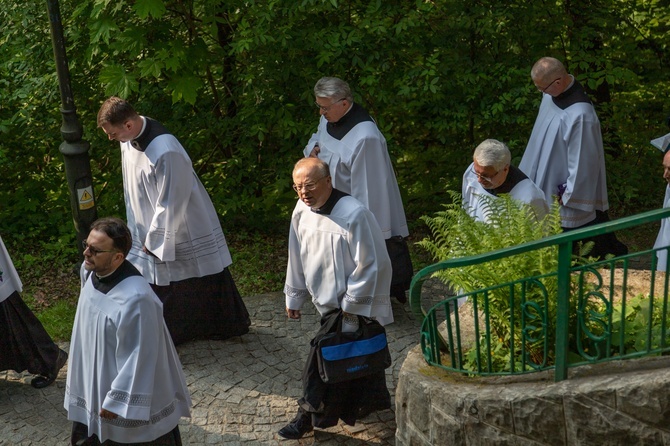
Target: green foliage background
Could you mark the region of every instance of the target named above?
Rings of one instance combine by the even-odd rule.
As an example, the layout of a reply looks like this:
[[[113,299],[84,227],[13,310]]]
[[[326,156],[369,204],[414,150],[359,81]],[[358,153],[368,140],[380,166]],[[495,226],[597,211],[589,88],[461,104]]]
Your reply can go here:
[[[357,99],[372,113],[387,138],[405,200],[410,224],[417,229],[420,215],[431,214],[450,199],[446,190],[457,189],[474,147],[486,137],[506,141],[517,160],[522,154],[541,100],[528,75],[534,60],[549,54],[564,60],[572,73],[589,88],[602,122],[606,146],[610,200],[614,218],[661,206],[663,194],[659,154],[648,141],[667,132],[662,120],[670,113],[668,63],[670,0],[505,1],[313,0],[113,0],[60,0],[74,99],[89,143],[99,215],[124,216],[118,148],[95,125],[98,107],[112,93],[129,99],[140,112],[162,121],[185,145],[222,218],[225,232],[284,233],[294,200],[289,172],[319,120],[311,90],[319,77],[333,74],[349,81]],[[60,99],[45,3],[4,0],[0,13],[0,188],[0,234],[18,251],[57,262],[77,256],[60,146]]]

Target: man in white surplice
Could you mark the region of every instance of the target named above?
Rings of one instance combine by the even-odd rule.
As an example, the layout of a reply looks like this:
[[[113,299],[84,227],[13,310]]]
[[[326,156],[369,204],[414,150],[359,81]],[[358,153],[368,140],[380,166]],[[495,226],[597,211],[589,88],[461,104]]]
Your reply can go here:
[[[656,248],[661,248],[670,246],[670,218],[664,218],[661,222],[661,226],[656,240],[653,247]],[[665,152],[663,159],[663,177],[667,182],[663,207],[666,208],[670,207],[670,150]],[[667,250],[660,250],[656,252],[657,258],[657,270],[661,271],[665,271],[667,266],[667,260],[668,254]]]
[[[372,212],[380,227],[385,240],[396,238],[387,244],[406,244],[405,238],[409,233],[399,188],[388,152],[386,141],[370,114],[359,104],[353,102],[353,95],[349,86],[345,81],[335,77],[323,77],[315,84],[314,91],[316,104],[321,115],[317,131],[311,137],[304,149],[304,156],[318,157],[329,164],[333,187],[356,198]],[[399,269],[393,272],[392,286],[390,294],[403,303],[406,299],[405,292],[409,287],[412,273],[410,260],[407,254],[407,268]]]
[[[124,222],[115,218],[102,218],[93,223],[85,244],[84,259],[81,270],[82,286],[72,333],[64,405],[69,420],[73,421],[72,443],[99,444],[108,440],[121,444],[152,442],[163,445],[181,445],[178,423],[181,417],[190,417],[191,401],[179,359],[162,316],[162,304],[140,272],[125,258],[131,247],[131,234]]]
[[[198,338],[222,339],[247,333],[251,321],[228,268],[232,260],[219,220],[210,197],[194,171],[190,157],[177,138],[156,120],[138,114],[128,102],[118,97],[109,97],[101,107],[96,120],[109,139],[120,142],[127,223],[133,235],[133,245],[127,258],[145,277],[163,303],[165,320],[175,344]]]
[[[323,325],[327,317],[340,309],[344,312],[342,331],[355,331],[358,327],[357,315],[376,318],[383,326],[393,321],[389,292],[391,277],[391,264],[379,226],[371,212],[355,198],[333,187],[328,165],[318,158],[304,158],[297,162],[293,171],[293,182],[299,198],[292,215],[289,237],[289,254],[285,287],[286,309],[289,319],[299,319],[301,306],[310,298],[321,315]],[[311,364],[311,353],[303,373],[303,397],[298,401],[299,409],[296,418],[279,431],[279,435],[288,439],[299,439],[315,427],[326,428],[336,425],[339,419],[350,425],[374,411],[390,408],[390,398],[383,371],[350,381],[325,385]]]
[[[477,146],[473,155],[473,162],[466,170],[463,176],[462,191],[463,205],[469,215],[479,221],[488,222],[488,215],[489,209],[486,201],[481,197],[496,197],[502,194],[509,194],[512,198],[530,205],[534,211],[536,219],[539,221],[550,211],[543,192],[522,172],[516,167],[511,165],[511,154],[506,144],[494,139],[487,139]]]
[[[543,57],[536,62],[531,71],[531,77],[536,87],[543,95],[538,115],[519,167],[544,193],[547,203],[552,203],[554,195],[558,197],[562,226],[565,231],[609,221],[607,211],[609,207],[606,182],[605,159],[600,123],[592,103],[581,84],[568,72],[560,61],[551,57]],[[592,238],[594,245],[589,255],[603,259],[606,254],[621,255],[627,253],[627,248],[610,233]]]

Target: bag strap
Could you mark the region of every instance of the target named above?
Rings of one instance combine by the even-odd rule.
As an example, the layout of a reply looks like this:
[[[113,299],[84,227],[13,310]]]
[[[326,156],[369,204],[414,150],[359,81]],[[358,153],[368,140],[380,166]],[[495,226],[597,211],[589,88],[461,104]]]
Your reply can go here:
[[[329,312],[322,316],[320,332],[325,333],[331,333],[337,330],[341,331],[341,322],[343,317],[343,313],[341,309],[337,309]]]

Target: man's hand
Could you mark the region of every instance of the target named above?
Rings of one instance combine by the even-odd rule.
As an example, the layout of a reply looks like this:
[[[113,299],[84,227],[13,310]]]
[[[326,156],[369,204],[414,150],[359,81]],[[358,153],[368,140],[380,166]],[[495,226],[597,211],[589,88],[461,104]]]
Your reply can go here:
[[[316,144],[310,153],[309,157],[313,157],[317,158],[319,153],[320,153],[320,148],[318,144]]]
[[[104,409],[101,409],[99,414],[101,418],[108,419],[115,419],[119,416],[118,415],[103,408]]]
[[[147,246],[143,246],[142,249],[142,251],[150,255],[151,256],[158,258],[156,257],[158,256],[156,256],[150,251],[145,247]]]
[[[287,308],[286,310],[288,318],[293,319],[299,319],[301,318],[301,314],[300,310],[294,310]]]

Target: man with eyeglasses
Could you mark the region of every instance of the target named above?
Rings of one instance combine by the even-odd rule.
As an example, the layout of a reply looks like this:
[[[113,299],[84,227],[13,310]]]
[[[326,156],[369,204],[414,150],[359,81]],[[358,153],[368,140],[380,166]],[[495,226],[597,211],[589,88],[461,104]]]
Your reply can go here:
[[[413,272],[409,252],[405,238],[409,233],[400,192],[388,152],[385,138],[368,112],[359,103],[354,103],[351,89],[345,81],[335,77],[323,77],[314,86],[315,101],[321,116],[317,131],[311,137],[304,150],[304,155],[321,158],[330,166],[333,187],[356,198],[372,212],[380,227],[393,263],[393,279],[390,293],[401,302],[405,302]]]
[[[376,318],[382,326],[393,322],[389,291],[392,272],[382,233],[373,214],[357,199],[333,187],[329,167],[324,161],[314,158],[304,158],[296,163],[293,172],[293,186],[299,198],[292,215],[289,236],[289,255],[284,293],[287,316],[291,319],[300,319],[302,305],[310,299],[322,316],[320,336],[331,318],[343,311],[342,332],[356,332],[359,323],[357,315]],[[350,381],[328,385],[322,381],[316,368],[313,343],[303,373],[303,396],[298,402],[298,415],[277,433],[285,439],[300,439],[315,427],[326,428],[337,425],[339,418],[351,426],[374,411],[388,409],[391,403],[383,371]]]
[[[127,259],[143,274],[163,303],[165,319],[175,345],[194,339],[223,339],[247,333],[250,325],[249,315],[228,268],[232,260],[216,211],[206,190],[193,169],[191,159],[177,138],[156,120],[138,114],[128,102],[118,97],[111,97],[102,104],[96,122],[109,138],[120,143],[126,214],[128,225],[133,234],[133,245]]]
[[[13,370],[20,372],[25,370],[35,375],[30,382],[33,387],[40,389],[48,386],[55,381],[60,370],[67,361],[68,354],[60,348],[52,339],[39,320],[21,298],[22,283],[1,237],[0,238],[0,370]]]
[[[479,221],[488,222],[490,210],[488,203],[488,199],[494,199],[502,194],[508,194],[516,200],[529,204],[534,212],[536,220],[540,222],[549,211],[544,194],[523,172],[511,164],[511,154],[506,144],[494,139],[487,139],[476,147],[473,156],[473,162],[463,174],[462,193],[463,205],[469,215]]]
[[[545,199],[551,204],[556,196],[559,203],[563,230],[567,231],[608,221],[607,211],[609,207],[607,189],[604,152],[600,123],[592,103],[581,84],[570,74],[559,60],[551,57],[543,57],[534,64],[531,71],[532,81],[543,96],[537,118],[519,167],[545,193]],[[593,238],[594,246],[588,255],[602,259],[608,254],[619,256],[627,253],[627,247],[612,233]]]
[[[73,421],[71,445],[90,445],[149,444],[175,446],[182,445],[178,425],[180,417],[190,417],[191,400],[179,358],[164,321],[162,304],[140,272],[126,259],[132,244],[130,231],[123,221],[117,218],[100,218],[93,223],[85,244],[84,259],[81,270],[81,289],[70,344],[70,356],[64,402],[68,420]]]

